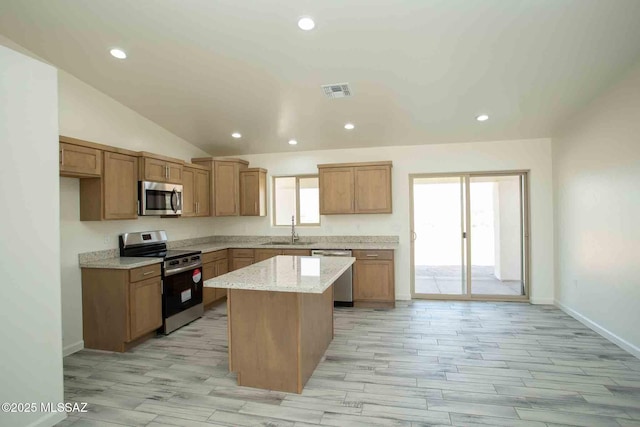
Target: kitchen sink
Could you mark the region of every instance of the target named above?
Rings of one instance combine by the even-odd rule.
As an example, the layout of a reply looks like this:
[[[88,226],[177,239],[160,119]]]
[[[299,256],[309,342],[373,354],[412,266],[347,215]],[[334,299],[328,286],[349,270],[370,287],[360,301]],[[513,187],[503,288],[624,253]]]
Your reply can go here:
[[[316,242],[297,242],[297,241],[292,243],[291,241],[272,241],[264,243],[260,244],[262,245],[278,245],[299,246],[306,246],[314,244]]]

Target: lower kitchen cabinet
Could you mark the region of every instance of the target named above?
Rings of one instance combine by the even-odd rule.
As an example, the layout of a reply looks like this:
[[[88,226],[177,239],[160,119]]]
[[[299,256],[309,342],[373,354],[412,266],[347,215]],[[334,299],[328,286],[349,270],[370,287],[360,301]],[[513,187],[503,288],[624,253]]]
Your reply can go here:
[[[221,250],[202,254],[203,264],[203,281],[228,273],[228,254],[227,250]],[[218,288],[204,287],[203,292],[203,302],[205,309],[209,308],[213,303],[226,296],[227,290]]]
[[[254,259],[256,263],[279,255],[302,256],[311,256],[311,250],[297,249],[255,249],[255,254]]]
[[[254,253],[254,249],[229,249],[229,271],[234,271],[252,264],[255,262]]]
[[[353,255],[356,259],[353,271],[353,297],[355,306],[384,306],[395,307],[394,265],[393,251],[389,250],[354,250]]]
[[[123,269],[98,269],[82,268],[83,335],[85,348],[122,352],[126,351],[137,344],[154,335],[156,330],[162,326],[162,284],[160,263],[129,270]]]

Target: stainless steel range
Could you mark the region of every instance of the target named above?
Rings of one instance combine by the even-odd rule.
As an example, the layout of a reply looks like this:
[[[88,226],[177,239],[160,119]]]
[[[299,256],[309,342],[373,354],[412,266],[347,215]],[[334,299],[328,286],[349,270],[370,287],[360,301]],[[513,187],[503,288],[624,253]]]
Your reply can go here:
[[[163,259],[162,270],[163,293],[162,298],[163,325],[159,332],[167,334],[202,316],[203,312],[203,287],[201,251],[167,250],[167,237],[165,231],[156,231],[129,233],[122,234],[119,239],[120,257],[154,257]]]

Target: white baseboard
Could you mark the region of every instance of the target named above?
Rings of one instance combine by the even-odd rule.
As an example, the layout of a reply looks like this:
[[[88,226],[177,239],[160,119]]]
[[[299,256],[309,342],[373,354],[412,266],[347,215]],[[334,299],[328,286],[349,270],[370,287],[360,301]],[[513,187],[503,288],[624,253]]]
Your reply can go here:
[[[400,300],[405,301],[411,300],[412,298],[410,294],[403,294],[399,295],[396,295],[396,300]]]
[[[555,302],[553,298],[530,298],[530,303],[536,305],[554,305]]]
[[[77,342],[69,345],[68,345],[63,348],[63,357],[65,357],[76,352],[81,350],[84,349],[84,342],[85,341],[81,340]]]
[[[27,427],[49,427],[53,426],[67,418],[66,412],[52,412],[48,413],[36,421],[28,425]]]
[[[556,300],[554,302],[556,306],[583,324],[617,345],[634,355],[635,357],[640,358],[640,347],[634,345],[593,321],[576,311]]]

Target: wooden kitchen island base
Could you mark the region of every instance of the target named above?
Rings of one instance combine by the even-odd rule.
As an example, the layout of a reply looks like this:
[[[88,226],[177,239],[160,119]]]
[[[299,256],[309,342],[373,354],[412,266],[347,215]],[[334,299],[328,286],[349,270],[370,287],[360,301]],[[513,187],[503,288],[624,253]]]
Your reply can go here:
[[[228,289],[228,301],[229,360],[230,371],[237,372],[238,385],[287,392],[300,393],[321,359],[333,338],[333,286],[329,286],[322,294],[235,289]]]

